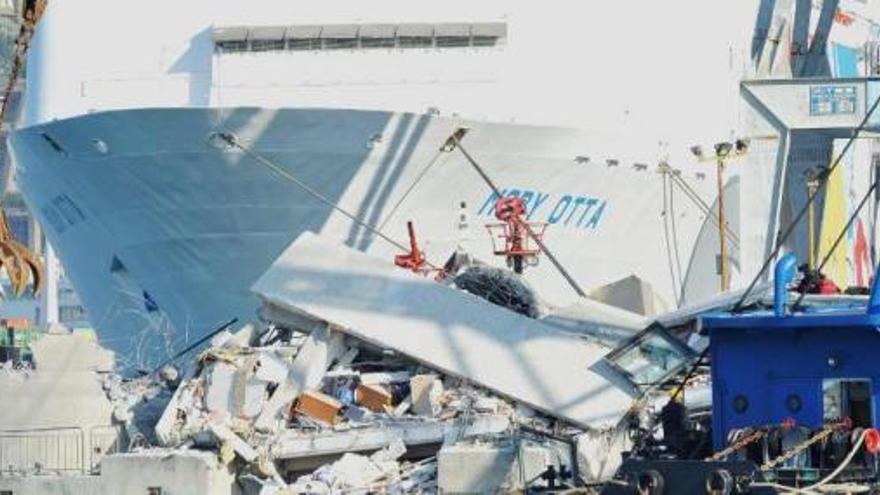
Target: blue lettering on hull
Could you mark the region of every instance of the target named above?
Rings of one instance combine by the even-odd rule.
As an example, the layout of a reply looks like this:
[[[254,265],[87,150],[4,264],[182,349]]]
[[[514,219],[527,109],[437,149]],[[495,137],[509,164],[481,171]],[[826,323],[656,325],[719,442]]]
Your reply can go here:
[[[538,221],[575,227],[586,230],[595,230],[600,227],[608,206],[608,201],[599,198],[576,194],[564,194],[553,202],[549,193],[525,189],[512,188],[500,190],[501,197],[520,197],[526,205],[528,220]],[[500,197],[494,193],[490,193],[476,214],[480,216],[486,216],[494,218],[494,204]]]

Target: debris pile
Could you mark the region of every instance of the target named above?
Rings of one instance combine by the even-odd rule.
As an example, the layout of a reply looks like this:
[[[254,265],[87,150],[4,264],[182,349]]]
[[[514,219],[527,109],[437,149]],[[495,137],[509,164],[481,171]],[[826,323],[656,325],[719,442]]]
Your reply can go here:
[[[652,428],[635,413],[651,407],[629,373],[649,373],[654,382],[687,365],[687,353],[668,343],[669,337],[656,329],[620,348],[617,365],[605,359],[610,347],[552,321],[541,321],[423,277],[313,235],[304,235],[290,246],[252,288],[262,302],[258,322],[216,332],[191,366],[169,367],[127,382],[111,376],[103,380],[116,423],[123,425],[134,451],[149,455],[157,453],[208,466],[217,464],[216,479],[232,476],[245,494],[478,492],[565,488],[609,478],[621,463],[622,453],[632,447],[633,420],[649,432]],[[638,326],[611,313],[592,323],[615,329],[615,341]]]
[[[172,396],[172,392],[179,382],[177,368],[169,366],[154,375],[148,375],[124,381],[117,373],[104,375],[102,386],[113,407],[113,422],[124,427],[130,450],[156,444],[157,440],[154,433],[154,427],[163,413]]]
[[[558,486],[573,470],[570,444],[579,430],[565,427],[529,408],[494,395],[462,379],[451,377],[394,353],[354,340],[324,325],[306,333],[272,325],[259,330],[250,324],[235,333],[224,331],[213,338],[211,347],[201,353],[193,369],[184,375],[155,425],[155,438],[161,448],[213,450],[246,486],[256,486],[254,493],[305,493],[436,492],[439,479],[453,487],[483,487],[490,478],[499,486],[522,489],[527,482],[537,486]],[[114,399],[117,419],[141,435],[138,407],[159,403],[175,381],[168,372],[160,379],[123,382],[109,377],[104,387]]]

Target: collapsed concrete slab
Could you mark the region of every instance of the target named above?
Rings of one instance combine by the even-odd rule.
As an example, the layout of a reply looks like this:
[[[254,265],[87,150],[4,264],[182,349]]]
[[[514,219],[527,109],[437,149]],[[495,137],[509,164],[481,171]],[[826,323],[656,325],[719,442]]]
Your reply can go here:
[[[651,285],[646,281],[635,275],[631,275],[624,278],[591,290],[590,297],[597,301],[637,314],[649,317],[653,317],[668,311],[668,306],[656,293]]]
[[[0,476],[0,493],[11,493],[17,495],[75,494],[80,495],[134,495],[157,494],[226,495],[238,493],[234,474],[225,466],[218,462],[216,453],[191,450],[185,451],[158,450],[127,454],[116,454],[103,458],[99,475],[76,475],[47,473],[34,476]]]
[[[297,239],[256,283],[252,289],[271,309],[263,314],[291,313],[290,320],[308,318],[330,323],[350,335],[373,345],[394,350],[443,373],[472,381],[500,394],[577,425],[590,428],[606,428],[617,424],[632,406],[639,393],[601,362],[608,349],[475,297],[398,268],[389,261],[375,258],[307,232]]]
[[[187,493],[203,495],[226,495],[232,493],[235,480],[234,474],[220,464],[215,453],[190,450],[177,452],[161,451],[149,451],[140,453],[122,454],[106,457],[102,464],[100,476],[105,494],[131,495]]]
[[[467,420],[445,421],[411,421],[387,422],[373,426],[359,427],[341,431],[325,430],[315,432],[311,431],[287,430],[276,439],[271,448],[272,458],[279,460],[294,459],[355,452],[371,451],[382,448],[397,440],[401,441],[408,447],[441,443],[448,439],[460,439],[505,433],[511,426],[510,419],[503,415],[486,414],[473,416]]]
[[[637,334],[650,324],[651,320],[643,316],[622,309],[589,299],[583,299],[573,304],[562,308],[555,308],[542,318],[542,322],[563,331],[578,334],[589,340],[606,346],[610,349]]]
[[[461,442],[445,446],[438,452],[438,486],[440,493],[510,493],[525,489],[530,481],[534,481],[551,465],[549,452],[539,445],[528,443],[521,445],[508,441],[501,444]]]

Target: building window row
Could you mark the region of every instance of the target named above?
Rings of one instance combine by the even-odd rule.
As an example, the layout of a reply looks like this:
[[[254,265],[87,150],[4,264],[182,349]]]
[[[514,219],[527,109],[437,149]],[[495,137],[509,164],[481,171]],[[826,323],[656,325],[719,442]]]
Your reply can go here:
[[[506,25],[501,23],[476,24],[410,25],[353,25],[262,27],[239,27],[219,28],[214,30],[215,48],[220,53],[233,53],[279,51],[299,51],[381,49],[410,49],[492,47],[503,43],[506,38]]]

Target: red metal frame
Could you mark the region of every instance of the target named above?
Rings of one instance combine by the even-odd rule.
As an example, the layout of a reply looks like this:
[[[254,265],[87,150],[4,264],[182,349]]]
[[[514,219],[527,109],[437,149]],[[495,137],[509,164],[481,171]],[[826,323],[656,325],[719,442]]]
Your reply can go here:
[[[486,226],[492,238],[494,254],[506,257],[510,264],[517,265],[516,260],[534,260],[541,252],[540,246],[534,246],[531,234],[542,240],[547,226],[547,222],[528,222],[524,219],[527,214],[525,203],[518,197],[508,197],[497,200],[495,204],[495,216],[504,223],[491,223]],[[500,246],[496,243],[496,239],[501,239],[504,243]]]
[[[410,246],[410,250],[408,253],[395,256],[394,261],[397,266],[411,271],[418,274],[427,276],[432,273],[436,273],[435,279],[439,281],[445,277],[446,273],[442,268],[437,268],[429,263],[423,251],[419,248],[413,224],[410,220],[407,225]]]

